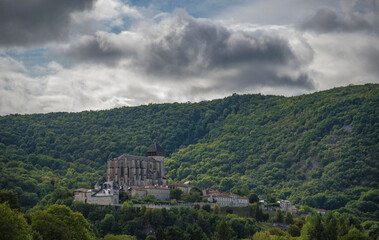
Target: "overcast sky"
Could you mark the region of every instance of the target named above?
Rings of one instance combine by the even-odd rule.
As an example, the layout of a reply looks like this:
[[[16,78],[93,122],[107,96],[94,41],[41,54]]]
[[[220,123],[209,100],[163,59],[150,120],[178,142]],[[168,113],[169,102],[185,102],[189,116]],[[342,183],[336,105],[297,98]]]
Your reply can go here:
[[[353,84],[379,83],[379,0],[199,0],[42,0],[29,1],[21,0],[0,0],[0,115],[15,113],[75,112],[154,103],[198,101],[225,97],[235,93],[256,93],[292,96]]]

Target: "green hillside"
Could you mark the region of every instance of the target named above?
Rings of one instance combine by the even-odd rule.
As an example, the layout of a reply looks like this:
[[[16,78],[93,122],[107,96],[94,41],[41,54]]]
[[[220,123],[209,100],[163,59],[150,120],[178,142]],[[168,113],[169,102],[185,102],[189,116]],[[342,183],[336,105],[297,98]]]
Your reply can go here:
[[[369,218],[379,218],[378,190],[379,89],[378,84],[346,87],[290,98],[275,96],[251,95],[235,95],[222,99],[197,103],[152,104],[144,106],[119,108],[111,110],[74,113],[59,113],[24,115],[13,115],[0,117],[0,189],[14,189],[18,193],[21,205],[31,207],[57,187],[64,186],[69,188],[88,187],[105,175],[105,164],[108,158],[117,156],[123,153],[143,155],[152,141],[158,141],[167,152],[166,173],[171,182],[189,180],[201,188],[216,187],[224,191],[234,191],[244,195],[251,191],[263,196],[287,198],[297,203],[328,209],[338,209]]]

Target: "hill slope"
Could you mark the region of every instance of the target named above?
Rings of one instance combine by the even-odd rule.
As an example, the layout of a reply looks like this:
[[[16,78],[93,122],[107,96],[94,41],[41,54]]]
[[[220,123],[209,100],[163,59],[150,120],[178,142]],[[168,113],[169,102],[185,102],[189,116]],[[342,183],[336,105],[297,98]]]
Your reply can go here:
[[[150,144],[156,140],[168,151],[166,175],[174,181],[191,180],[200,187],[217,187],[224,191],[232,190],[242,193],[254,191],[262,195],[272,195],[317,207],[332,209],[349,206],[371,194],[370,190],[378,189],[378,184],[379,88],[377,84],[339,88],[312,94],[289,98],[274,96],[250,95],[235,95],[222,99],[197,103],[152,105],[76,113],[61,113],[0,116],[0,188],[16,189],[24,206],[33,206],[38,200],[58,186],[66,186],[70,188],[89,186],[105,174],[105,163],[108,158],[124,153],[144,154]],[[366,216],[362,210],[364,216],[372,217],[372,203]]]

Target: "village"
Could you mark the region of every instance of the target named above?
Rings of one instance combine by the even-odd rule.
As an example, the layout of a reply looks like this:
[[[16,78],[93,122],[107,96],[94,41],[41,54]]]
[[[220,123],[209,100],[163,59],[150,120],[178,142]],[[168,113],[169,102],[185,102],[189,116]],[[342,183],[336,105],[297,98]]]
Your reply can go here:
[[[130,200],[138,206],[145,206],[151,208],[167,208],[184,206],[191,207],[209,205],[213,208],[216,204],[220,207],[247,207],[255,201],[262,210],[273,211],[279,209],[283,212],[288,212],[294,215],[300,214],[295,205],[288,200],[279,200],[274,203],[269,203],[262,198],[256,199],[257,201],[252,200],[247,197],[228,192],[222,192],[216,189],[209,188],[201,190],[193,185],[189,182],[169,184],[167,180],[164,176],[164,157],[165,153],[162,147],[155,143],[147,150],[147,157],[142,156],[124,155],[107,161],[107,181],[100,183],[98,180],[93,189],[82,188],[74,190],[74,200],[80,201],[84,203],[100,205],[122,206],[125,201]],[[326,211],[318,208],[317,213],[325,215]]]

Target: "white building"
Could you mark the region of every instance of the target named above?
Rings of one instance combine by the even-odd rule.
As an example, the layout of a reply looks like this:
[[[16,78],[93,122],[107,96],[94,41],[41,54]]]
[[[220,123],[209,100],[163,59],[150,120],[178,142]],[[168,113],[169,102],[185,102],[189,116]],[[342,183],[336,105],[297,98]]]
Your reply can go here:
[[[118,190],[114,187],[113,182],[106,182],[101,185],[98,182],[95,186],[95,189],[85,189],[83,188],[75,190],[74,195],[74,200],[81,201],[85,203],[103,205],[107,205],[118,204],[119,202],[119,195]]]
[[[232,193],[223,193],[216,191],[214,191],[208,195],[202,196],[206,198],[207,198],[208,202],[212,202],[216,201],[216,202],[220,207],[231,206],[241,207],[245,207],[249,205],[249,201],[248,198],[239,196],[239,195]]]

